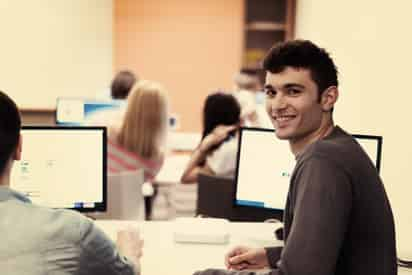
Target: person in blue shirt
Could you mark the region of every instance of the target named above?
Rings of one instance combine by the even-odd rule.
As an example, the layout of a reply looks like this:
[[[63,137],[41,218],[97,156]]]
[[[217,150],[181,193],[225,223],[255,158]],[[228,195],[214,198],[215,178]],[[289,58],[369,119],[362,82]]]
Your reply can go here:
[[[10,182],[10,174],[15,160],[20,160],[22,152],[22,138],[20,134],[21,120],[17,106],[10,97],[0,91],[0,234],[2,238],[0,248],[0,274],[29,275],[59,274],[64,275],[75,274],[124,275],[140,275],[139,260],[141,255],[142,243],[136,231],[127,229],[119,232],[116,245],[88,218],[74,211],[68,210],[56,210],[32,204],[26,196],[9,188]]]

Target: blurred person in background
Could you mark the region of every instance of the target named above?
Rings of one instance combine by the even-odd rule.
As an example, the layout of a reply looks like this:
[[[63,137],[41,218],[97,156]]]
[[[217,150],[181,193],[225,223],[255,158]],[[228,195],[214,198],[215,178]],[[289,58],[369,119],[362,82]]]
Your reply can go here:
[[[181,178],[182,183],[193,183],[197,182],[198,173],[227,177],[234,177],[236,167],[237,147],[237,130],[241,124],[240,109],[240,105],[233,95],[220,92],[209,95],[206,99],[203,110],[203,130],[201,142],[191,155],[191,158]]]
[[[126,70],[122,70],[117,73],[111,83],[110,90],[105,91],[105,93],[97,95],[96,101],[100,104],[107,102],[108,105],[116,103],[119,106],[115,108],[106,108],[98,109],[92,113],[88,115],[85,119],[84,126],[103,126],[107,127],[115,125],[119,128],[124,116],[127,103],[127,98],[129,94],[132,87],[134,86],[138,79],[132,71]]]
[[[126,170],[143,169],[145,181],[151,181],[156,176],[163,164],[165,155],[166,147],[168,109],[168,102],[165,89],[158,83],[146,80],[141,80],[132,88],[128,98],[128,103],[123,120],[120,125],[115,124],[108,127],[108,165],[109,173],[114,173]]]
[[[242,69],[234,78],[235,87],[235,91],[233,94],[238,101],[241,107],[241,118],[243,119],[245,126],[249,127],[268,128],[273,128],[269,117],[266,112],[265,107],[265,99],[266,97],[262,90],[260,81],[259,76],[257,70],[247,69]]]

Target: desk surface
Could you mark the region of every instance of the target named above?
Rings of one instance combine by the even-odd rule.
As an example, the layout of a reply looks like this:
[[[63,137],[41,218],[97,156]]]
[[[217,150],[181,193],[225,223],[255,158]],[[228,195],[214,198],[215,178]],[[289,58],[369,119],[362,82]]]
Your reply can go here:
[[[130,225],[137,226],[140,230],[141,236],[144,241],[143,256],[141,260],[142,275],[153,275],[166,274],[187,275],[192,274],[196,271],[208,268],[224,268],[224,255],[229,249],[235,245],[241,244],[259,247],[263,245],[281,245],[281,242],[274,240],[273,235],[273,231],[279,225],[266,223],[229,223],[230,240],[228,244],[199,244],[177,243],[173,242],[173,234],[174,222],[139,222],[117,221],[96,221],[96,224],[115,241],[117,231]],[[260,232],[261,240],[253,239],[254,232]]]
[[[115,241],[117,231],[130,225],[137,226],[140,230],[142,239],[144,240],[143,256],[141,260],[142,275],[152,275],[167,274],[186,275],[193,274],[194,271],[201,270],[208,268],[224,268],[224,255],[232,246],[240,244],[258,247],[272,245],[281,245],[281,242],[272,239],[274,229],[278,226],[277,224],[259,223],[229,223],[230,243],[222,245],[214,244],[191,244],[175,243],[173,240],[173,229],[175,225],[173,221],[161,222],[140,222],[118,221],[96,221],[96,224],[100,227]],[[407,275],[412,274],[412,270],[403,268],[399,268],[398,275]],[[263,238],[259,240],[252,238],[258,233]]]

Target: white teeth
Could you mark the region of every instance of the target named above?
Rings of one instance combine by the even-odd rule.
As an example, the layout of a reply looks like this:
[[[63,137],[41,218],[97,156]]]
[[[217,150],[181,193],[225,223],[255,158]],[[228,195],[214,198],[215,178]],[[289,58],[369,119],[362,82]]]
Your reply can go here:
[[[279,121],[285,121],[291,119],[291,117],[287,116],[289,117],[277,117],[276,120]]]

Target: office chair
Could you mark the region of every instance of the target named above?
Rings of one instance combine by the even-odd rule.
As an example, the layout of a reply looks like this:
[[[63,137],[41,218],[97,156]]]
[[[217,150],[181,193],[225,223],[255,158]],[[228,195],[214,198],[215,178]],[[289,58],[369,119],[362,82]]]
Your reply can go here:
[[[142,187],[144,180],[144,174],[143,169],[137,169],[139,170],[125,171],[118,173],[108,173],[107,192],[107,212],[99,213],[94,215],[96,219],[130,220],[145,220],[145,209],[144,200],[142,192]]]
[[[234,190],[234,180],[229,178],[225,178],[201,174],[199,174],[198,178],[197,201],[196,214],[203,216],[219,218],[223,218],[231,220],[234,216],[233,200]]]

